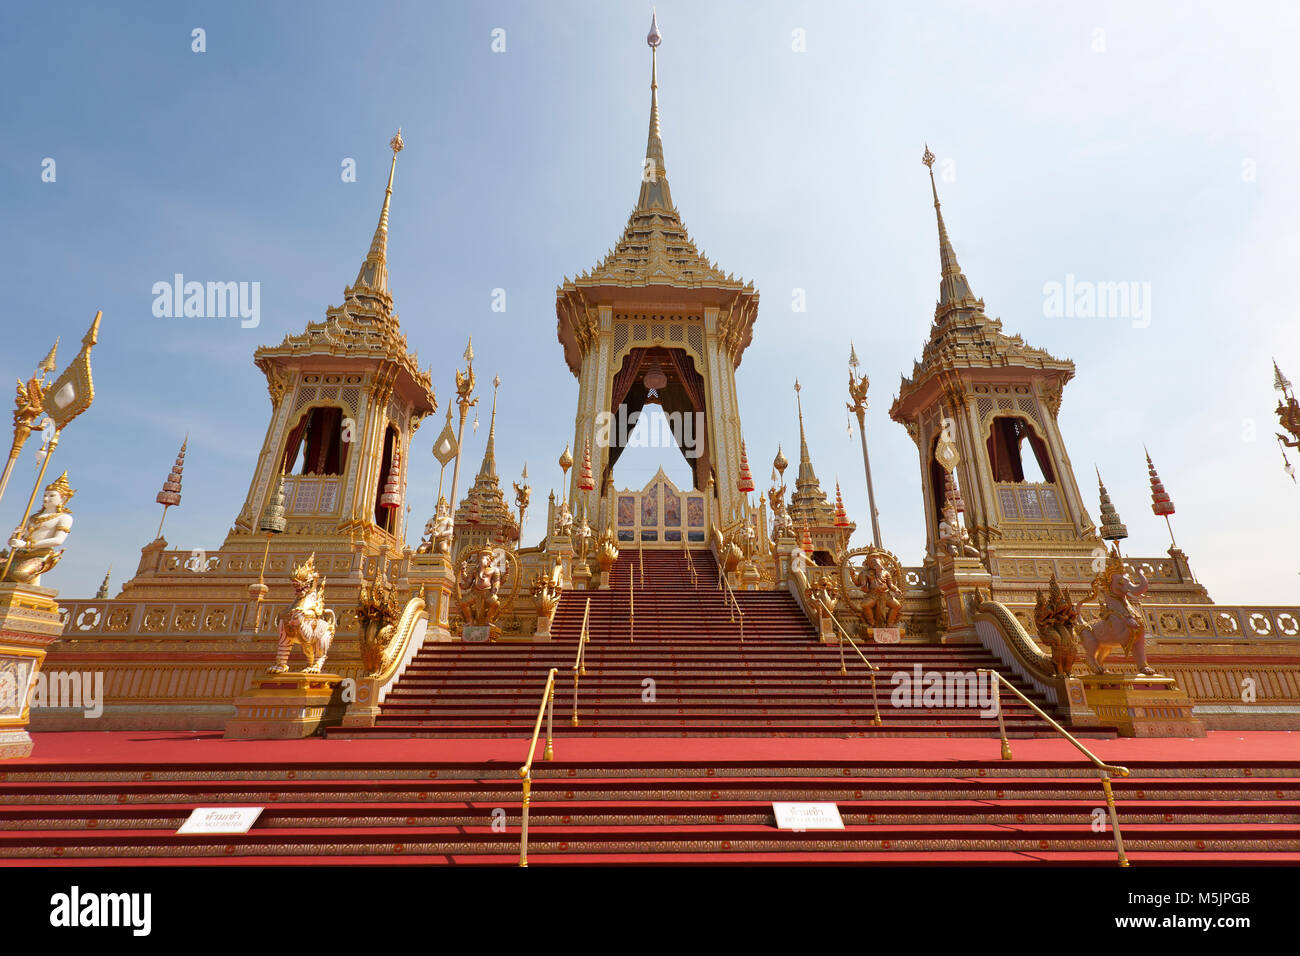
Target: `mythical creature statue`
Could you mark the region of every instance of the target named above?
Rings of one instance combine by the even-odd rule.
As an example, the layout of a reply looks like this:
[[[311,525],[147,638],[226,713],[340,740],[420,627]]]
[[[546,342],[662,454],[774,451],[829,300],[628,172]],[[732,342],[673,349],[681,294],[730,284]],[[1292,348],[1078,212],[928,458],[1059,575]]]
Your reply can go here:
[[[39,430],[36,421],[44,411],[45,390],[40,379],[34,374],[26,384],[17,379],[17,390],[13,415],[15,429],[26,428],[30,431]]]
[[[1056,678],[1069,677],[1079,653],[1075,641],[1075,628],[1079,618],[1076,608],[1068,592],[1061,590],[1054,573],[1051,577],[1048,595],[1044,597],[1042,590],[1038,591],[1034,614],[1039,638],[1050,646]]]
[[[301,673],[310,674],[320,673],[335,634],[336,618],[334,611],[324,607],[323,597],[326,579],[317,572],[313,553],[305,563],[294,568],[291,579],[297,597],[293,606],[280,620],[276,662],[266,672],[273,674],[288,672],[288,661],[293,644],[300,644],[309,664]]]
[[[1290,438],[1278,432],[1277,437],[1282,444],[1291,448],[1300,448],[1300,403],[1293,395],[1287,394],[1284,400],[1280,400],[1275,411],[1281,426],[1290,434]]]
[[[517,555],[508,549],[482,546],[462,551],[459,561],[460,569],[456,579],[457,595],[457,610],[466,625],[488,625],[494,628],[500,616],[512,606],[519,589],[521,577]],[[508,594],[502,595],[503,586],[509,578],[514,583]]]
[[[606,528],[599,540],[599,547],[597,558],[602,574],[607,576],[601,580],[606,580],[619,555],[619,550],[616,538],[612,528]]]
[[[868,556],[855,580],[855,584],[863,593],[863,601],[860,610],[868,627],[896,627],[902,615],[902,592],[891,570],[887,568],[880,552]]]
[[[433,516],[426,524],[422,541],[416,553],[428,553],[449,554],[453,538],[454,524],[450,507],[445,498],[440,497]]]
[[[860,615],[867,627],[898,627],[902,618],[902,590],[903,570],[898,558],[887,550],[869,546],[846,552],[839,561],[841,586],[844,596]],[[853,564],[861,558],[861,565]]]
[[[940,548],[951,556],[979,557],[979,553],[973,544],[969,533],[962,523],[954,502],[950,499],[944,506],[938,528]]]
[[[812,600],[820,619],[824,620],[833,616],[839,597],[839,589],[834,579],[827,575],[822,575],[808,590],[808,595]]]
[[[382,571],[372,583],[362,583],[356,612],[359,627],[360,647],[363,667],[367,676],[376,676],[392,661],[390,651],[402,610],[395,588]]]
[[[39,585],[41,575],[56,566],[64,553],[62,547],[73,525],[73,518],[66,505],[76,492],[70,487],[65,471],[58,479],[45,488],[41,508],[29,517],[24,528],[20,526],[9,539],[10,551],[0,552],[0,569],[9,562],[9,569],[3,580],[11,582]]]
[[[560,537],[569,537],[573,532],[573,525],[574,521],[573,516],[568,506],[567,502],[561,502],[560,510],[556,520],[555,534]]]
[[[1132,656],[1141,675],[1152,675],[1156,672],[1147,664],[1145,644],[1145,625],[1135,599],[1147,593],[1150,584],[1140,569],[1135,569],[1136,581],[1128,576],[1116,544],[1112,549],[1104,569],[1092,582],[1091,590],[1075,607],[1076,614],[1096,596],[1103,614],[1097,622],[1081,624],[1079,634],[1089,666],[1097,674],[1105,673],[1104,661],[1117,646]]]
[[[540,573],[535,576],[531,583],[530,592],[536,604],[539,622],[539,631],[546,632],[558,606],[562,592],[560,580],[561,566],[557,560],[549,576]]]
[[[772,513],[772,535],[774,541],[783,537],[794,537],[796,533],[794,524],[789,514],[785,501],[786,486],[782,484],[771,488],[768,493],[768,498]]]

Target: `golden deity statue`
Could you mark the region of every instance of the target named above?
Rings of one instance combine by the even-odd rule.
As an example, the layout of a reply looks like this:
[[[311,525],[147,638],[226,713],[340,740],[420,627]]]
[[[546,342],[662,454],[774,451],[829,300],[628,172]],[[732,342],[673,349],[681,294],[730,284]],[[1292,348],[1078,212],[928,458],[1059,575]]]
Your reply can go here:
[[[73,525],[73,518],[66,505],[76,492],[70,487],[65,471],[57,480],[46,487],[41,509],[30,516],[25,525],[16,529],[9,540],[10,551],[0,553],[0,566],[7,562],[10,569],[3,579],[12,582],[40,585],[40,575],[57,565],[63,554],[62,547]]]

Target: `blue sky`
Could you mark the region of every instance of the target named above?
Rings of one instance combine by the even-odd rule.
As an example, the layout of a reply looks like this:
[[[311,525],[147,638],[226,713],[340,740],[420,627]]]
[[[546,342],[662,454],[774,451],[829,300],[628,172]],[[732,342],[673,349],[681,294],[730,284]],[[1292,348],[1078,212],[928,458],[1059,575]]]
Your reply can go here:
[[[1177,506],[1175,534],[1216,601],[1300,604],[1300,489],[1283,473],[1273,427],[1270,357],[1300,381],[1294,290],[1300,204],[1300,81],[1292,59],[1300,37],[1300,8],[1290,4],[734,3],[659,2],[661,123],[673,196],[699,247],[763,294],[755,336],[738,373],[744,430],[756,478],[765,482],[777,444],[798,448],[792,379],[800,377],[814,465],[828,491],[839,477],[853,518],[868,527],[858,439],[846,433],[844,367],[851,339],[872,379],[868,428],[884,542],[908,564],[920,563],[924,540],[917,451],[886,410],[925,339],[938,287],[937,241],[921,146],[933,148],[947,224],[971,286],[1009,331],[1078,365],[1060,414],[1070,456],[1096,518],[1092,467],[1097,464],[1130,532],[1127,553],[1160,556],[1169,545],[1163,521],[1152,516],[1142,444],[1146,443]],[[466,337],[473,334],[481,383],[501,374],[497,461],[508,480],[527,462],[536,489],[527,540],[540,538],[546,493],[561,477],[555,460],[571,435],[577,389],[555,336],[554,288],[564,278],[592,265],[618,237],[637,195],[648,113],[648,6],[640,3],[312,4],[9,3],[1,11],[0,261],[7,290],[3,373],[26,377],[57,335],[66,364],[96,308],[104,311],[93,408],[68,430],[54,460],[78,489],[70,551],[47,582],[69,597],[91,594],[111,561],[116,586],[135,566],[158,521],[157,493],[184,434],[191,434],[182,505],[166,519],[172,546],[215,549],[239,510],[265,431],[270,402],[251,352],[321,318],[355,276],[378,216],[393,130],[405,131],[390,220],[390,282],[404,330],[446,403]],[[197,280],[261,282],[261,327],[243,330],[234,319],[155,319],[151,286],[179,272]],[[1043,287],[1066,279],[1151,283],[1151,321],[1046,317]],[[412,517],[421,524],[434,502],[433,424],[420,431],[410,469]],[[639,487],[661,461],[675,477],[686,470],[669,452],[630,450],[620,463],[618,485]],[[16,525],[36,468],[30,444],[0,509]],[[486,413],[465,454],[476,469],[486,434]],[[357,182],[341,182],[343,159],[356,159]],[[191,52],[193,28],[206,30],[206,53]],[[490,311],[495,288],[507,290],[507,312]],[[45,157],[56,160],[56,182],[40,179]],[[506,52],[491,51],[493,29],[505,30]],[[806,292],[807,312],[791,310],[796,288]]]

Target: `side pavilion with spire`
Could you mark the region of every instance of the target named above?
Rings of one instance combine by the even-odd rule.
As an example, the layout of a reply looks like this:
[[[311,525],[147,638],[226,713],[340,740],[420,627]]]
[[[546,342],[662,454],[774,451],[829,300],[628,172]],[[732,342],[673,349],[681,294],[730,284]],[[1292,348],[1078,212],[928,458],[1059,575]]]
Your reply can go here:
[[[343,305],[328,308],[324,322],[308,324],[304,332],[256,350],[255,361],[266,377],[273,410],[256,469],[230,537],[259,534],[259,521],[283,476],[287,533],[299,535],[346,535],[376,549],[400,549],[405,508],[380,508],[379,497],[386,485],[395,454],[408,463],[411,438],[423,419],[437,408],[430,372],[419,369],[417,356],[409,352],[388,287],[387,256],[388,222],[397,154],[404,145],[399,131],[390,144],[394,156],[379,220],[370,248],[353,284],[345,289]],[[403,500],[406,468],[399,469]]]

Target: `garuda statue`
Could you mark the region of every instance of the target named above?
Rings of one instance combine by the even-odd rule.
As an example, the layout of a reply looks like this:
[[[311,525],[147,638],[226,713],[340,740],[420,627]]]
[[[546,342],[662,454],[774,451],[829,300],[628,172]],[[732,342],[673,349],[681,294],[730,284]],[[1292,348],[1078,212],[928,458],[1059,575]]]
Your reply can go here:
[[[2,580],[11,582],[39,585],[41,575],[56,566],[63,555],[62,547],[73,525],[73,517],[67,508],[67,502],[77,493],[70,487],[66,472],[45,488],[41,507],[28,518],[25,528],[18,527],[8,541],[10,551],[0,552],[0,569],[8,563],[9,569]]]
[[[288,661],[293,645],[300,644],[309,664],[301,673],[310,674],[320,673],[335,634],[336,616],[332,610],[324,607],[323,598],[326,580],[317,572],[313,553],[305,563],[294,568],[291,579],[297,598],[291,609],[280,620],[276,662],[267,670],[273,674],[288,672]]]

